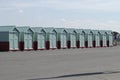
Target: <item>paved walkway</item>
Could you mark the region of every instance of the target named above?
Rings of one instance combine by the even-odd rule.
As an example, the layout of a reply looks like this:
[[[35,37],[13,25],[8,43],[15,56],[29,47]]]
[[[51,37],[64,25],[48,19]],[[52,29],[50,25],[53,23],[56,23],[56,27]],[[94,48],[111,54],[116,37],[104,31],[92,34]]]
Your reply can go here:
[[[112,47],[108,48],[101,48],[75,49],[69,49],[53,50],[35,51],[29,51],[19,52],[21,51],[15,52],[0,52],[0,80],[120,80],[120,47]]]

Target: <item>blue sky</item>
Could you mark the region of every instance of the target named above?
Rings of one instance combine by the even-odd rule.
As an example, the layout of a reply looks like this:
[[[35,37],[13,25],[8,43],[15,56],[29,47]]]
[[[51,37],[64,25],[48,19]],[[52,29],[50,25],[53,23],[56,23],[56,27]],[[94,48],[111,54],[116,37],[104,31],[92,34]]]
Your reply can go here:
[[[33,26],[48,27],[67,27],[74,28],[93,29],[100,29],[111,30],[120,32],[120,0],[0,0],[0,25],[8,25],[29,26]]]

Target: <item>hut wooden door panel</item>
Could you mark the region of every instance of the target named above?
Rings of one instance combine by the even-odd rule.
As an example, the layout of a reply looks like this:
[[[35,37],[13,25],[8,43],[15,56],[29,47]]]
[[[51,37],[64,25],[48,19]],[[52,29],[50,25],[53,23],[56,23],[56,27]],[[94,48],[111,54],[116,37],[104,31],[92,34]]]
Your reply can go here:
[[[63,35],[64,39],[63,38],[64,45],[63,43],[65,49],[67,46],[67,39],[66,34]]]
[[[64,35],[62,33],[60,38],[61,44],[61,48],[65,47],[64,46]]]
[[[18,33],[14,33],[14,49],[18,49]]]
[[[24,43],[25,49],[32,49],[32,41],[33,43],[32,38],[32,34],[30,33],[25,33],[24,36]]]
[[[32,38],[32,34],[30,33],[28,33],[28,48],[31,49],[32,49],[32,41],[33,43]]]
[[[53,32],[52,35],[51,33],[49,37],[50,39],[50,48],[56,48],[56,36]]]
[[[24,48],[27,49],[28,49],[28,34],[26,32],[24,35]]]
[[[100,40],[99,35],[96,35],[95,39],[96,37],[95,42],[96,40],[96,46],[99,47],[100,45]]]
[[[14,49],[13,44],[14,46],[13,39],[10,39],[10,43],[9,44],[10,50],[13,50]]]
[[[10,49],[10,50],[14,50],[18,49],[18,34],[15,32],[11,32],[9,35],[10,41],[10,45],[9,43]]]
[[[70,36],[71,40],[70,38],[71,42],[71,47],[76,47],[76,39],[75,34],[71,34]]]
[[[57,35],[53,34],[53,48],[56,48],[56,36]]]
[[[67,34],[61,34],[61,47],[63,48],[67,47],[66,42],[66,38],[67,40],[66,35]]]
[[[38,48],[41,49],[45,48],[45,35],[41,33],[42,34],[38,34]]]
[[[90,33],[88,36],[88,47],[92,47],[92,35]]]
[[[85,44],[84,35],[82,34],[80,34],[80,47],[85,47],[85,45],[84,42]]]
[[[107,46],[107,44],[106,41],[107,43],[106,35],[103,35],[103,46]]]
[[[13,33],[10,33],[9,36],[10,40],[9,47],[10,45],[10,50],[13,50],[14,48],[14,37]]]

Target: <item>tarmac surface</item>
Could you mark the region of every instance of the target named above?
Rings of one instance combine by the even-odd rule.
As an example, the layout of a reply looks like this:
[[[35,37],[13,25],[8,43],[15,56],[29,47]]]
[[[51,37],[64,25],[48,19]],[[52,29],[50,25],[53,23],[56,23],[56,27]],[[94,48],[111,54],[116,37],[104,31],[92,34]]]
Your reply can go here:
[[[53,50],[47,50],[39,51],[41,50],[35,51],[26,51],[20,52],[22,51],[11,52],[13,51],[7,52],[0,52],[0,80],[120,80],[120,46],[115,46],[117,47],[101,48],[87,48],[81,49],[63,49],[57,50],[59,49]]]

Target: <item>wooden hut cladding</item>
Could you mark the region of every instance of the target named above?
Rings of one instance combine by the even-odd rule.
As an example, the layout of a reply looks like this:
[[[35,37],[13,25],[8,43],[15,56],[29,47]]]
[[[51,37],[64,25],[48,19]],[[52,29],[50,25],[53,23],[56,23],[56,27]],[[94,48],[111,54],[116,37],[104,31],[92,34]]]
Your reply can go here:
[[[66,29],[67,33],[67,47],[70,48],[76,48],[77,46],[76,47],[77,36],[77,32],[73,29]]]
[[[41,50],[48,49],[46,50],[52,49],[75,48],[90,48],[95,47],[93,48],[100,47],[109,47],[113,46],[113,38],[112,31],[108,30],[99,30],[83,29],[65,28],[58,28],[48,27],[42,28],[44,27],[39,27],[21,26],[0,26],[0,51],[20,50]]]
[[[67,33],[65,29],[63,28],[55,28],[55,30],[57,33],[57,47],[58,49],[65,48],[63,49],[67,48]]]
[[[101,34],[100,37],[100,46],[103,47],[107,47],[107,32],[103,30],[101,30],[100,33]]]
[[[23,27],[19,27],[15,28],[19,31],[19,46],[20,50],[32,50],[33,48],[33,31],[29,28],[31,27],[25,27],[27,26]]]
[[[100,47],[100,32],[97,30],[92,30],[93,34],[93,47]]]
[[[80,48],[84,48],[85,46],[85,33],[83,29],[80,35]]]
[[[76,45],[77,43],[77,48],[84,48],[85,46],[85,33],[83,29],[76,29],[77,35],[77,40]]]
[[[57,47],[57,43],[56,45],[57,39],[57,33],[54,28],[44,28],[44,30],[46,33],[46,49],[56,49]]]
[[[38,33],[37,37],[38,45],[38,49],[46,49],[45,43],[46,41],[46,34],[43,28],[40,32],[41,33]]]
[[[106,31],[107,33],[107,47],[112,47],[113,45],[113,38],[112,31]]]
[[[45,46],[46,42],[46,33],[42,27],[34,27],[30,28],[32,29],[34,33],[33,38],[33,46],[34,50],[38,50],[36,49],[41,50],[47,49],[46,48],[46,44]]]
[[[87,29],[84,30],[85,34],[85,47],[88,48],[92,48],[93,46],[93,32],[91,30]]]
[[[15,26],[0,26],[0,51],[4,51],[15,50],[19,50],[18,44],[18,40],[19,36],[18,38],[18,32],[15,28]]]
[[[103,47],[107,47],[107,32],[104,32],[103,37]]]
[[[88,47],[91,48],[93,47],[93,32],[91,30],[88,35]]]
[[[100,35],[101,35],[99,31],[98,30],[95,38],[96,40],[96,47],[98,47],[99,49],[100,45]]]

